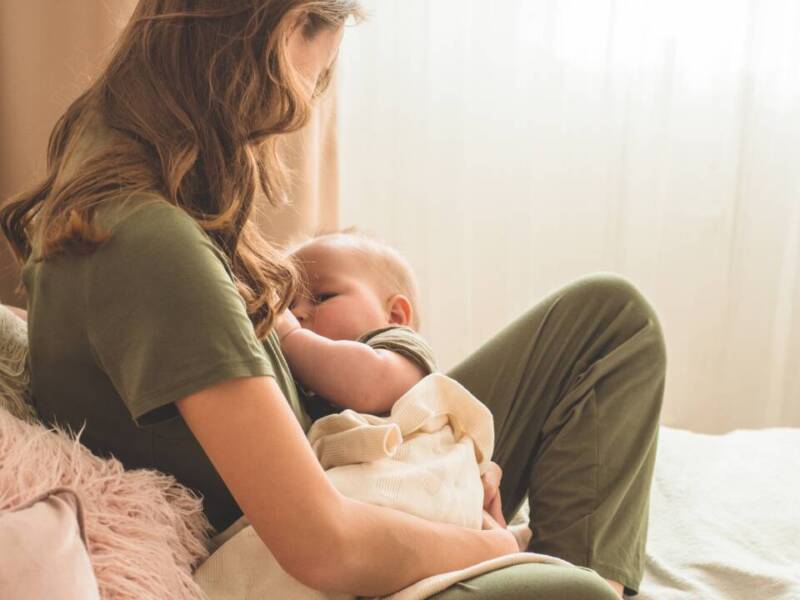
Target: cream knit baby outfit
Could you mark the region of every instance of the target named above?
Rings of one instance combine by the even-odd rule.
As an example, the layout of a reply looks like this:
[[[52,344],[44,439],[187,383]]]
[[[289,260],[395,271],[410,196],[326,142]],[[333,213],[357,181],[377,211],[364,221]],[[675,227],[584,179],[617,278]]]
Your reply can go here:
[[[440,373],[434,373],[425,377],[397,401],[388,417],[361,414],[351,410],[327,416],[314,423],[308,434],[309,440],[328,477],[341,493],[356,500],[402,510],[426,519],[480,529],[482,524],[483,487],[480,479],[491,458],[494,440],[492,415],[486,407],[456,381]],[[277,598],[288,600],[350,600],[354,596],[319,592],[304,586],[284,573],[252,528],[239,526],[233,536],[222,534],[226,540],[198,570],[195,577],[211,600],[257,598]],[[551,564],[570,565],[561,559],[527,552],[521,552],[475,565],[461,571],[440,574],[420,581],[389,597],[396,600],[415,600],[425,598],[461,580],[507,565],[525,562],[546,562]]]

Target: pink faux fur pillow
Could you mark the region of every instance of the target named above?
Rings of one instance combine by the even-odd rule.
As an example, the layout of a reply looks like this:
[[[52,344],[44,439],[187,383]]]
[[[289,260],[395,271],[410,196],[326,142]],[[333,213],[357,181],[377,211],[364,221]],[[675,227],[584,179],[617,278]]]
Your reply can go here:
[[[152,470],[124,470],[119,460],[98,458],[76,440],[59,430],[49,430],[40,424],[24,422],[3,409],[0,401],[0,510],[14,508],[52,488],[69,486],[78,493],[83,505],[88,549],[102,599],[113,600],[200,599],[205,597],[192,578],[191,568],[208,555],[206,544],[209,526],[201,510],[200,500],[171,477]]]

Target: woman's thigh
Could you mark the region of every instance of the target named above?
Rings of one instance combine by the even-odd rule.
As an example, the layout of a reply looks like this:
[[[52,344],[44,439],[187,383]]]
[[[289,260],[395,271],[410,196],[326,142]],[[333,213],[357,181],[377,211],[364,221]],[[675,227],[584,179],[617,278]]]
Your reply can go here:
[[[595,572],[583,567],[569,567],[546,564],[527,563],[508,567],[478,576],[452,586],[446,590],[431,597],[431,600],[517,600],[619,600],[606,582]]]

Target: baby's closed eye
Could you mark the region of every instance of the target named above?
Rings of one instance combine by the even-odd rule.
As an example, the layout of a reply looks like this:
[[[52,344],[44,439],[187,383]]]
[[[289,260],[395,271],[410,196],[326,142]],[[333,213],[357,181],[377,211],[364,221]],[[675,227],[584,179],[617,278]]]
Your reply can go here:
[[[338,295],[334,293],[322,293],[320,294],[315,294],[313,297],[313,301],[316,303],[321,303],[326,301]]]

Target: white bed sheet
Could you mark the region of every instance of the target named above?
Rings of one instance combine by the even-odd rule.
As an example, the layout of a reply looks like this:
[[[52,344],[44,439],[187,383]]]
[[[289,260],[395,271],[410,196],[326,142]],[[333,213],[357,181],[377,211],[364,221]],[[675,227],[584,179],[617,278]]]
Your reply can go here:
[[[707,435],[661,426],[651,499],[646,571],[638,600],[800,600],[800,428],[739,430],[723,435]]]

